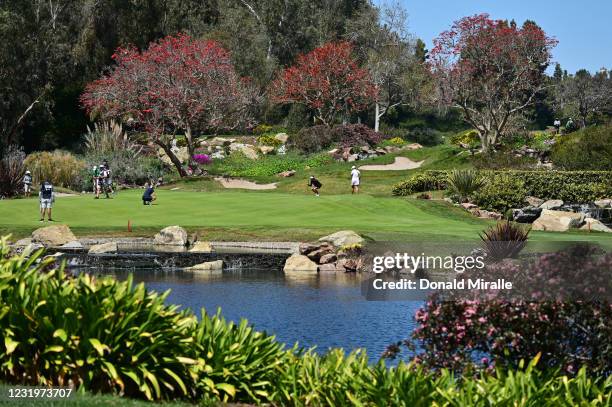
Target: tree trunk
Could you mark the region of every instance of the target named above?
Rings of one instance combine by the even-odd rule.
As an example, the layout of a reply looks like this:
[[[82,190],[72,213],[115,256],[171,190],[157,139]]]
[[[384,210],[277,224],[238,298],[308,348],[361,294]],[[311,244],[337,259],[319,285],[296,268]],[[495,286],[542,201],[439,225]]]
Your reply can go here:
[[[376,103],[375,106],[375,118],[374,131],[377,132],[379,131],[380,115],[380,107],[379,103]]]
[[[156,144],[160,146],[164,151],[171,161],[177,170],[180,176],[183,177],[187,176],[187,174],[180,161],[176,156],[169,145],[160,141],[156,141]]]

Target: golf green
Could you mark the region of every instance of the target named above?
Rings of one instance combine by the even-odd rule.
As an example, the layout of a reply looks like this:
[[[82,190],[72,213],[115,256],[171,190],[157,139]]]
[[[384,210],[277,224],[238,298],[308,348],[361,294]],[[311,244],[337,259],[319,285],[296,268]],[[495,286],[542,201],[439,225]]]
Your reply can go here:
[[[194,192],[163,190],[157,192],[158,199],[153,206],[144,206],[140,200],[141,190],[122,191],[113,199],[93,199],[92,195],[58,197],[53,209],[53,217],[56,222],[69,225],[77,235],[127,234],[128,221],[135,235],[148,235],[168,225],[180,225],[191,231],[198,231],[202,236],[210,239],[291,240],[311,238],[339,230],[350,229],[376,240],[430,241],[441,240],[477,240],[479,233],[491,223],[473,217],[464,211],[441,202],[421,201],[390,197],[378,197],[367,195],[336,195],[316,197],[312,195],[242,191]],[[0,233],[12,233],[16,236],[25,236],[42,225],[39,221],[38,199],[0,200]],[[607,240],[612,238],[601,234],[569,233],[533,233],[538,240]]]

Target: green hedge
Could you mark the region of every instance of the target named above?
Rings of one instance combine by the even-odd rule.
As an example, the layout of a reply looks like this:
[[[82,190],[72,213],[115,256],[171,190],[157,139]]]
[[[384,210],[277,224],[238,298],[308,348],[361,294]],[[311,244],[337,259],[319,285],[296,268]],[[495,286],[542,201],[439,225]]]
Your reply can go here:
[[[544,199],[558,199],[574,203],[584,203],[612,196],[612,171],[543,171],[508,170],[504,171],[481,171],[480,173],[489,180],[489,185],[483,188],[478,194],[484,207],[499,210],[508,209],[508,205],[515,205],[520,206],[526,196],[534,196]],[[395,185],[393,189],[393,194],[399,196],[407,196],[418,192],[446,189],[448,171],[426,171],[416,174],[408,180]],[[505,195],[500,198],[498,203],[490,204],[496,200],[495,195]],[[501,202],[505,200],[508,204]]]
[[[256,331],[244,321],[238,325],[224,321],[219,315],[203,314],[199,322],[190,311],[181,311],[175,306],[165,304],[167,293],[162,295],[146,290],[142,284],[134,286],[131,281],[118,282],[112,278],[95,278],[83,273],[73,278],[54,266],[51,259],[40,260],[41,252],[29,258],[22,256],[10,257],[6,241],[0,242],[0,328],[3,340],[0,344],[0,381],[33,385],[74,385],[85,391],[109,393],[156,400],[188,400],[212,404],[216,401],[298,406],[359,405],[369,406],[488,405],[609,405],[612,392],[612,378],[589,377],[584,367],[572,378],[553,371],[535,370],[537,359],[517,370],[486,372],[475,378],[469,376],[459,380],[447,371],[433,373],[413,365],[400,364],[390,369],[382,363],[370,366],[364,353],[356,351],[346,356],[342,350],[333,350],[324,356],[283,347],[270,336]]]

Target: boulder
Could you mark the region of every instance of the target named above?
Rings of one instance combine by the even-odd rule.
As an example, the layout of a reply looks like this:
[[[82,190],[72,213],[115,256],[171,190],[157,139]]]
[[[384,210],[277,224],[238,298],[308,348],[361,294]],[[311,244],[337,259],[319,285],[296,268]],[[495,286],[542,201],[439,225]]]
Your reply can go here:
[[[295,175],[296,171],[294,170],[287,170],[289,171],[284,171],[278,174],[278,176],[283,177],[290,177]]]
[[[240,151],[241,152],[248,158],[254,160],[258,158],[258,156],[254,146],[252,145],[240,143],[231,143],[229,147],[232,152],[236,151]]]
[[[541,215],[542,209],[537,207],[532,206],[528,206],[520,209],[512,209],[512,217],[513,221],[520,223],[533,223]]]
[[[23,238],[25,239],[21,239],[16,242],[15,242],[14,246],[19,247],[26,247],[32,244],[32,238]]]
[[[421,144],[417,143],[413,143],[406,145],[403,149],[409,150],[413,150],[422,149],[423,147]]]
[[[261,146],[260,145],[259,150],[263,155],[266,155],[275,151],[274,147],[270,146]]]
[[[531,196],[527,196],[524,201],[527,203],[528,203],[529,206],[539,208],[545,201],[542,199],[535,197]]]
[[[306,255],[316,250],[320,249],[321,245],[317,245],[309,243],[301,243],[299,246],[299,253],[303,255]]]
[[[307,254],[307,257],[312,260],[316,262],[319,262],[322,256],[324,256],[333,253],[332,249],[328,247],[323,247],[319,249],[311,252]]]
[[[182,227],[178,226],[170,226],[163,229],[157,234],[155,235],[154,240],[154,245],[163,245],[186,246],[188,243],[188,238],[187,233]]]
[[[88,252],[89,255],[93,255],[109,253],[116,253],[118,250],[118,246],[116,242],[106,242],[108,243],[103,243],[91,246]]]
[[[357,154],[352,154],[348,156],[346,160],[348,162],[353,162],[358,160],[359,159],[359,155]]]
[[[560,208],[565,203],[561,200],[547,200],[546,202],[542,203],[539,207],[544,210],[554,210]]]
[[[481,209],[477,210],[479,212],[477,216],[480,218],[487,219],[501,220],[504,216],[500,213],[498,213],[493,211],[489,211]]]
[[[181,163],[186,163],[189,159],[189,153],[187,147],[178,147],[172,151],[174,154]],[[160,157],[161,161],[168,165],[174,165],[164,150],[161,147],[158,151],[158,156]]]
[[[598,200],[594,201],[595,206],[596,206],[599,208],[608,208],[612,207],[612,199],[600,199],[602,200]]]
[[[282,143],[284,144],[287,143],[289,136],[285,133],[279,133],[275,135],[274,138],[278,140]]]
[[[211,261],[202,263],[189,267],[184,268],[184,271],[200,272],[205,271],[221,271],[223,268],[223,260],[217,260],[215,261]]]
[[[361,244],[365,241],[363,238],[353,231],[349,230],[341,231],[325,236],[319,239],[320,242],[328,242],[332,244],[337,247],[348,245],[357,244]]]
[[[212,145],[224,146],[228,146],[236,140],[232,138],[230,138],[215,137],[212,139],[207,141]]]
[[[608,227],[604,224],[598,220],[593,218],[584,218],[585,224],[579,229],[584,230],[602,232],[612,233],[612,229]]]
[[[322,255],[319,260],[319,263],[322,264],[334,263],[337,259],[337,255],[334,253],[327,253],[329,254]]]
[[[193,244],[189,251],[189,252],[196,253],[209,253],[213,252],[213,249],[210,243],[211,242],[203,241],[198,241],[194,244]]]
[[[462,203],[461,206],[462,207],[467,210],[469,211],[471,209],[478,208],[477,205],[476,205],[472,203]]]
[[[54,225],[37,229],[32,232],[32,242],[42,244],[45,246],[50,246],[57,247],[65,244],[69,242],[77,240],[76,236],[75,236],[67,225]]]
[[[558,211],[543,209],[543,210],[540,216],[533,224],[532,229],[536,231],[554,231],[561,232],[569,230],[571,228],[580,227],[584,221],[584,214],[570,212]]]
[[[353,259],[344,258],[339,260],[336,264],[336,268],[340,270],[342,270],[342,269],[346,272],[356,272],[358,267],[357,261]]]
[[[306,256],[297,254],[294,254],[286,260],[283,271],[286,273],[290,273],[295,272],[302,274],[316,274],[318,270],[318,265]]]

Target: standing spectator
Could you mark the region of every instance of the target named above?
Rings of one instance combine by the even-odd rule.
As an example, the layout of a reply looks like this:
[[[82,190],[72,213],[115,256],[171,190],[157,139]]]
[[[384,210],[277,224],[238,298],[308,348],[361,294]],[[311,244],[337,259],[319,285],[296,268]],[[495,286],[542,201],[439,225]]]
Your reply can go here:
[[[52,222],[52,206],[55,200],[55,196],[53,186],[50,181],[45,181],[41,186],[39,194],[40,204],[40,216],[41,214],[40,222],[44,222],[45,212],[47,215],[48,221]]]
[[[25,173],[23,180],[24,186],[24,195],[27,197],[31,197],[32,179],[31,173],[28,169]]]
[[[556,134],[560,134],[561,120],[557,118],[556,117],[553,124],[556,130]]]
[[[352,166],[351,173],[351,180],[352,194],[354,194],[359,193],[360,177],[360,171],[355,167],[357,166]]]
[[[99,199],[100,187],[100,172],[97,166],[94,165],[92,169],[92,174],[93,192],[95,195],[95,199]]]
[[[308,186],[311,187],[312,192],[317,196],[320,196],[319,191],[319,190],[322,186],[321,182],[314,177],[315,176],[310,176]]]

